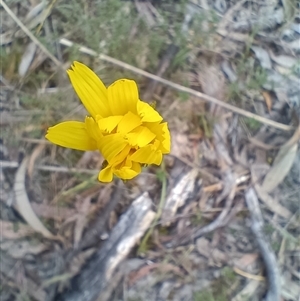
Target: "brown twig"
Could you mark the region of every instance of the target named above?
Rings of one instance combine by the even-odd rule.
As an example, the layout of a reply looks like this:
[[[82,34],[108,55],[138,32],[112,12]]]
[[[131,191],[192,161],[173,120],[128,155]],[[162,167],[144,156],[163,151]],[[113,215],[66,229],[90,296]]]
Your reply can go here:
[[[229,104],[225,102],[205,94],[187,87],[177,84],[150,73],[111,57],[104,54],[99,54],[91,49],[84,46],[77,45],[80,52],[97,57],[101,60],[108,62],[121,67],[125,69],[129,70],[135,73],[152,79],[163,84],[179,91],[184,92],[202,99],[203,100],[213,103],[219,106],[234,112],[238,114],[255,120],[272,127],[286,131],[290,131],[293,127],[288,125],[282,124],[258,115],[247,111]],[[68,47],[72,47],[76,45],[75,43],[69,40],[63,38],[58,42],[61,44]]]
[[[276,257],[265,236],[263,232],[263,219],[259,204],[257,197],[253,188],[251,188],[246,191],[245,198],[248,208],[250,212],[252,224],[251,225],[251,229],[255,237],[262,256],[263,260],[265,264],[266,270],[269,286],[265,301],[279,301],[281,296],[280,291],[280,281],[279,270],[277,264]]]

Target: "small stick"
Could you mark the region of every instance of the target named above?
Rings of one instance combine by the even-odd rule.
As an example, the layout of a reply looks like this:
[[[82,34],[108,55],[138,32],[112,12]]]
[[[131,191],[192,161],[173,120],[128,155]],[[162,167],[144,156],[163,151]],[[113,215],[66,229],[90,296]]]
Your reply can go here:
[[[35,167],[39,170],[52,172],[71,173],[83,173],[88,174],[95,175],[99,173],[99,170],[93,169],[72,168],[71,168],[64,166],[60,166],[42,165],[38,165]],[[16,161],[6,161],[0,160],[0,167],[3,168],[18,168],[20,164]]]
[[[292,130],[294,128],[292,126],[286,125],[266,118],[253,113],[234,106],[210,96],[187,87],[177,84],[145,71],[113,58],[104,54],[99,54],[91,49],[83,46],[79,46],[79,51],[99,58],[100,59],[111,63],[149,78],[180,91],[193,95],[206,101],[208,101],[222,107],[232,111],[240,115],[250,118],[267,125],[281,130],[288,131]],[[0,0],[0,3],[9,15],[32,41],[58,66],[61,67],[61,62],[53,55],[47,49],[30,31],[19,19],[2,0]],[[71,47],[76,44],[66,39],[63,38],[59,40],[60,45],[61,44],[68,47]]]
[[[152,79],[163,84],[179,91],[187,93],[202,99],[203,100],[213,103],[221,107],[225,108],[243,116],[254,119],[262,123],[284,131],[290,131],[294,127],[277,122],[247,111],[229,104],[225,102],[200,92],[184,86],[177,84],[153,74],[111,57],[104,54],[99,54],[91,49],[84,46],[77,45],[73,42],[64,38],[59,40],[59,43],[65,46],[70,47],[77,46],[79,51],[86,54],[97,57],[101,60],[108,62],[121,67],[125,69],[129,70],[135,73]]]
[[[263,232],[263,219],[259,204],[257,197],[253,188],[250,188],[247,192],[246,190],[245,198],[251,217],[252,224],[251,225],[251,229],[255,237],[259,247],[263,261],[264,261],[266,269],[267,277],[269,285],[268,291],[264,301],[280,301],[280,281],[279,270],[277,264],[276,257],[265,236]]]

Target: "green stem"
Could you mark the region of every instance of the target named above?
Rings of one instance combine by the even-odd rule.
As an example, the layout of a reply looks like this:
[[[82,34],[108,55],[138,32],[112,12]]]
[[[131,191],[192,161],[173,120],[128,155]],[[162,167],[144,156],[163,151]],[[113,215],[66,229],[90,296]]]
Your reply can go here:
[[[147,243],[149,239],[149,238],[152,234],[155,227],[158,221],[162,214],[163,208],[165,203],[167,186],[167,180],[164,165],[164,161],[162,164],[162,169],[163,171],[161,180],[162,184],[162,187],[160,201],[158,206],[158,210],[154,219],[148,231],[142,240],[142,241],[138,249],[138,254],[144,253],[146,251],[147,247]]]

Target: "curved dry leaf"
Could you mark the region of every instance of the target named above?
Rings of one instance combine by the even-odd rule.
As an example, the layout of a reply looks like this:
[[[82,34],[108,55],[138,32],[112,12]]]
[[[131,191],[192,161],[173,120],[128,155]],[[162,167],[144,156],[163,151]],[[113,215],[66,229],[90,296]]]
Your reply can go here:
[[[298,141],[300,138],[300,125],[292,137],[292,138],[287,141],[281,148],[278,153],[274,161],[273,165],[265,177],[262,186],[263,190],[267,193],[271,191],[280,184],[289,172],[292,166],[296,156],[298,148]]]
[[[267,174],[263,182],[262,187],[266,192],[270,192],[280,184],[289,172],[292,166],[297,152],[298,146],[299,145],[295,144],[288,148],[282,148],[279,152],[276,158],[276,163],[274,160],[274,164],[270,170]]]
[[[262,94],[266,103],[269,113],[270,112],[272,107],[272,99],[270,93],[267,91],[263,91]]]
[[[16,209],[19,213],[30,226],[36,231],[40,233],[47,238],[53,239],[57,239],[49,230],[45,228],[45,227],[36,215],[31,206],[27,194],[25,186],[25,181],[26,167],[28,162],[28,158],[25,158],[19,168],[16,174],[14,186],[14,191],[16,203],[15,204]]]
[[[284,207],[276,200],[269,195],[260,185],[256,184],[254,184],[254,187],[259,198],[268,208],[271,211],[287,219],[291,218],[292,214],[288,209]]]

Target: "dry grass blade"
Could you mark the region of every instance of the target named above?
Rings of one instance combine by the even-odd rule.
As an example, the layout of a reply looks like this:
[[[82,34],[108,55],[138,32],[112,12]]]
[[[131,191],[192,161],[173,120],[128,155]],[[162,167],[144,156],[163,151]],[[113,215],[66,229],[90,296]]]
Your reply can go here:
[[[296,156],[298,148],[298,142],[300,138],[300,125],[298,128],[290,140],[289,140],[282,146],[275,159],[272,167],[267,174],[263,182],[262,187],[265,192],[270,192],[280,184],[284,179],[289,172],[292,166]]]
[[[203,100],[210,102],[241,115],[250,118],[267,125],[282,130],[286,131],[290,131],[293,127],[273,121],[253,113],[244,110],[229,104],[210,96],[192,89],[172,82],[150,73],[118,60],[103,54],[99,54],[91,49],[83,46],[77,45],[80,52],[97,57],[102,60],[108,62],[126,69],[138,74],[154,80],[163,84],[179,91],[184,92],[202,99]],[[75,43],[66,39],[60,39],[59,43],[63,45],[68,47],[72,47],[76,45]]]
[[[28,162],[28,158],[25,158],[19,168],[16,174],[14,186],[15,199],[16,203],[16,208],[19,213],[30,226],[36,231],[40,233],[45,237],[51,239],[57,239],[41,222],[34,212],[30,204],[27,194],[25,186],[25,182],[26,168]]]
[[[19,19],[9,7],[5,4],[3,0],[0,0],[0,3],[1,5],[7,13],[17,24],[31,40],[34,43],[56,64],[54,65],[61,66],[61,62],[52,54],[49,51],[31,32]]]

